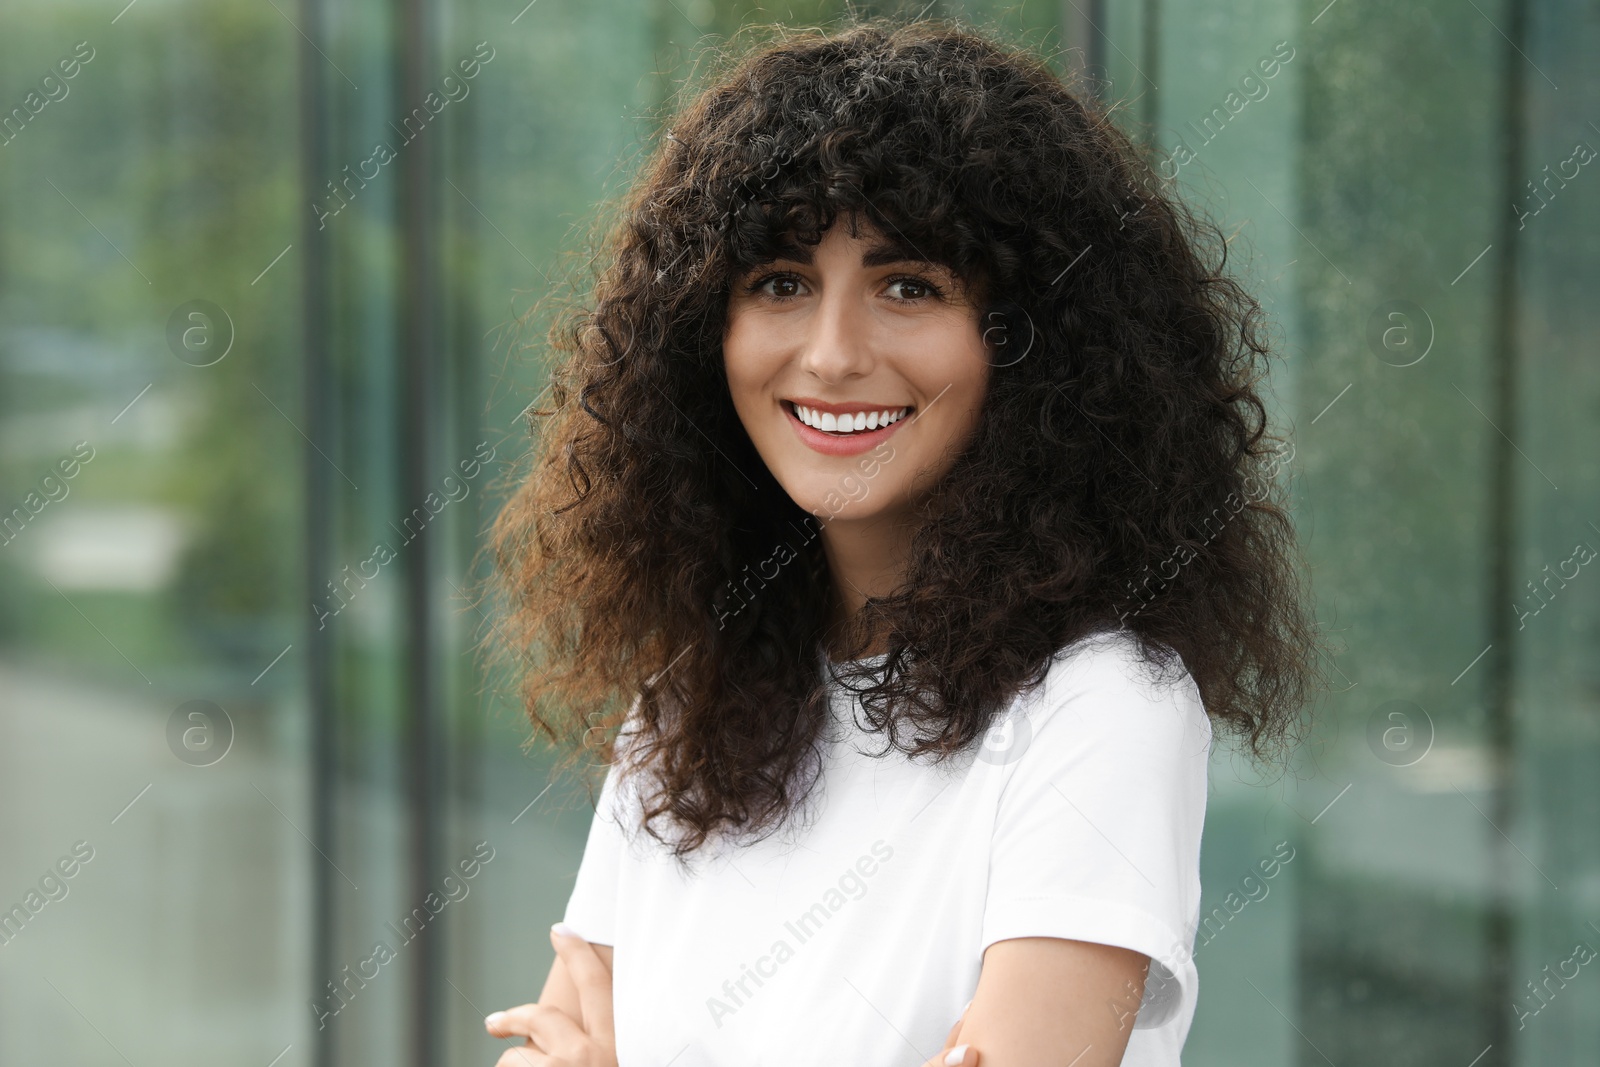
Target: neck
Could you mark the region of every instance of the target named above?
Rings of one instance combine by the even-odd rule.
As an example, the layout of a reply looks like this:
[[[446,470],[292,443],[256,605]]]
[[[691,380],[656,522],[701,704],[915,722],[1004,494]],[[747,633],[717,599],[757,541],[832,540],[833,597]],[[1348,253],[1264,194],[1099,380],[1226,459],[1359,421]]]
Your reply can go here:
[[[903,584],[915,526],[902,515],[890,513],[859,519],[833,519],[824,526],[822,533],[824,551],[832,578],[835,608],[832,645],[848,642],[849,632],[869,597],[888,597]],[[885,634],[875,632],[863,649],[843,649],[849,657],[876,655],[888,650]]]

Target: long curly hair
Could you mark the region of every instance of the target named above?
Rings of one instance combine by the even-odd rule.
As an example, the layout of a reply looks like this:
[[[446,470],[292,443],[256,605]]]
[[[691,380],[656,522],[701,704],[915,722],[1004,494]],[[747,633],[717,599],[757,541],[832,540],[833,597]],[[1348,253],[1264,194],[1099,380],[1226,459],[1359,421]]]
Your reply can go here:
[[[1255,390],[1269,356],[1258,303],[1224,273],[1227,241],[1165,190],[1140,148],[1027,48],[1011,48],[949,21],[873,19],[834,30],[788,31],[720,61],[710,83],[675,113],[601,244],[591,307],[568,309],[547,334],[555,353],[547,407],[529,406],[534,443],[489,534],[496,627],[529,720],[575,763],[600,760],[655,779],[643,802],[645,827],[681,860],[714,836],[773,832],[810,795],[819,771],[829,676],[856,689],[870,725],[910,757],[942,759],[971,745],[1017,695],[1039,684],[1056,652],[1093,632],[1127,628],[1147,663],[1191,674],[1210,718],[1263,759],[1300,740],[1307,700],[1323,687],[1320,644],[1277,469],[1290,457]],[[818,531],[827,518],[803,512],[766,469],[735,412],[720,354],[730,281],[773,257],[787,233],[811,244],[844,215],[862,215],[956,273],[978,296],[993,368],[975,436],[920,506],[909,571],[893,595],[873,599],[841,630]],[[872,634],[887,640],[884,658],[830,664],[828,647],[864,650]]]

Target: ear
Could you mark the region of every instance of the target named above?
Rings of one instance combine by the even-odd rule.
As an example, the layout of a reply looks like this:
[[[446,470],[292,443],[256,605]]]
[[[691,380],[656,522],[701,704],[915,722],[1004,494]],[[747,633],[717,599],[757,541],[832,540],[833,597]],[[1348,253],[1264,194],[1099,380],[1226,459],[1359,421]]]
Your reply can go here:
[[[990,365],[996,368],[1012,366],[1027,356],[1034,345],[1036,333],[1031,317],[1023,307],[1014,303],[1005,302],[989,306],[982,314],[979,323],[983,341],[990,354]]]

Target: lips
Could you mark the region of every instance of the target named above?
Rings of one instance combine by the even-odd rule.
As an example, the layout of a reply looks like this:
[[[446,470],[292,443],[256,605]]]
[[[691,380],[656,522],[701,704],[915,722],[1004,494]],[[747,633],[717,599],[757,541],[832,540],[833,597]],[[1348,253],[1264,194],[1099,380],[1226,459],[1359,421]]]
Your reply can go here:
[[[793,401],[784,400],[780,404],[787,420],[802,443],[822,454],[837,456],[854,455],[867,451],[887,439],[909,420],[916,408],[909,408],[904,416],[893,422],[875,429],[844,433],[832,433],[816,429],[801,421],[795,411]],[[816,405],[823,408],[838,407],[841,413],[852,413],[860,408],[844,408],[839,405]],[[899,410],[906,405],[891,406],[891,410]]]

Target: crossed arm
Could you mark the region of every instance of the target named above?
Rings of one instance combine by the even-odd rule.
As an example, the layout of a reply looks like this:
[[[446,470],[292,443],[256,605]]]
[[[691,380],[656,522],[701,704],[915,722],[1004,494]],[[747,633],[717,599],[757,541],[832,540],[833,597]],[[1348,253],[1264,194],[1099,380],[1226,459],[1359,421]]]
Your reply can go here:
[[[561,1010],[583,1025],[583,1020],[578,990],[562,959],[558,954],[553,963],[538,1001],[539,1005],[552,1006]],[[590,943],[608,971],[612,969],[613,946]]]
[[[1024,937],[995,942],[985,952],[976,993],[945,1047],[967,1043],[979,1051],[981,1067],[1031,1067],[1043,1063],[1071,1063],[1075,1067],[1117,1067],[1122,1059],[1142,996],[1148,958],[1129,949],[1095,943],[1047,937]],[[537,1003],[559,1009],[583,1025],[579,992],[563,960],[557,956]],[[593,949],[609,970],[612,962],[613,947],[594,943]],[[847,1050],[840,1050],[842,1062],[851,1062]]]

